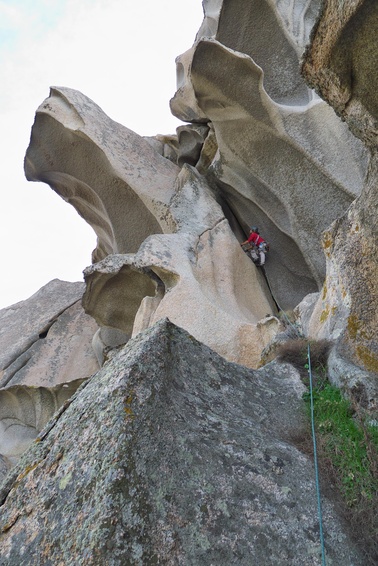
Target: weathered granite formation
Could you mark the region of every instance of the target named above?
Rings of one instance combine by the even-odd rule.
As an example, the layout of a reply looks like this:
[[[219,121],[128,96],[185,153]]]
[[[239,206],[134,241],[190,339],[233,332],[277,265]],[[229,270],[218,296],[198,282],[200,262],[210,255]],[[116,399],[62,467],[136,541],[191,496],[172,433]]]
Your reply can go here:
[[[5,475],[18,460],[21,454],[25,451],[55,413],[73,394],[82,383],[83,379],[68,382],[54,387],[33,387],[22,385],[17,385],[0,390],[0,458],[3,465],[0,469],[0,482],[4,479]]]
[[[222,1],[203,1],[205,17],[194,46],[177,60],[177,75],[178,89],[171,103],[172,112],[182,120],[191,122],[196,130],[199,123],[211,125],[211,146],[216,139],[218,150],[208,164],[207,171],[203,171],[203,162],[199,162],[199,168],[210,182],[218,188],[219,198],[236,233],[255,223],[271,243],[271,252],[265,269],[276,300],[283,309],[293,308],[306,294],[321,289],[325,274],[325,261],[320,241],[322,232],[343,213],[362,188],[368,157],[361,143],[354,138],[330,108],[308,88],[299,73],[300,59],[320,6],[320,1],[226,0]],[[205,141],[204,152],[209,150]]]
[[[378,157],[377,153],[378,107],[377,75],[378,47],[376,36],[378,21],[378,4],[370,0],[348,0],[341,2],[326,0],[324,4],[322,14],[314,30],[311,44],[307,50],[303,66],[303,72],[306,79],[329,103],[348,125],[353,133],[361,139],[369,150],[371,155],[369,170],[361,195],[353,203],[342,217],[336,220],[324,234],[323,245],[327,261],[327,275],[323,289],[309,324],[309,331],[312,336],[330,338],[337,343],[331,359],[331,374],[336,382],[354,391],[356,400],[369,409],[378,409],[378,341],[377,337],[378,313],[376,306],[378,302],[378,260],[376,211],[378,207]]]
[[[264,279],[241,249],[223,213],[206,181],[192,166],[185,164],[181,169],[155,151],[150,142],[111,120],[89,99],[76,91],[64,88],[53,88],[50,96],[38,109],[25,164],[27,179],[47,182],[93,226],[98,236],[98,246],[94,253],[94,260],[103,260],[86,270],[86,289],[83,304],[86,311],[94,317],[100,326],[121,331],[127,340],[134,333],[166,316],[230,360],[256,367],[260,360],[260,353],[279,327],[278,321],[272,318],[275,308]],[[112,346],[103,336],[95,345],[98,352],[102,344]],[[269,323],[256,323],[269,314]]]
[[[177,60],[178,89],[171,103],[172,112],[186,123],[172,136],[141,137],[107,117],[98,106],[78,91],[55,86],[38,110],[25,162],[27,179],[46,182],[94,228],[98,238],[92,265],[85,270],[84,314],[79,304],[84,286],[69,283],[65,295],[56,281],[46,286],[47,307],[38,294],[29,302],[0,311],[1,378],[0,401],[0,478],[8,472],[0,492],[0,565],[107,564],[291,565],[316,566],[320,564],[316,498],[312,462],[295,448],[290,439],[303,429],[302,385],[294,368],[274,362],[255,372],[225,359],[255,367],[274,352],[272,339],[280,329],[275,309],[297,307],[305,334],[335,341],[328,364],[332,378],[343,386],[342,377],[356,400],[371,410],[376,406],[378,358],[376,301],[377,261],[375,214],[377,206],[377,95],[375,69],[378,7],[368,0],[275,0],[203,0],[204,20],[193,46]],[[330,501],[324,498],[323,511],[327,564],[344,566],[364,564]],[[265,272],[256,268],[239,248],[250,224],[257,224],[272,246]],[[336,109],[347,125],[306,84],[300,73],[300,59],[311,36],[302,70],[307,82]],[[83,384],[82,379],[95,372],[99,364],[105,366]],[[30,449],[16,462],[29,443]]]
[[[289,366],[272,364],[258,372],[227,362],[184,331],[163,320],[134,338],[96,374],[79,389],[63,413],[52,420],[7,478],[0,491],[0,563],[9,566],[37,564],[118,565],[179,564],[232,566],[269,565],[315,566],[320,564],[317,509],[313,466],[289,441],[291,432],[301,427],[300,409],[303,386],[296,372]],[[324,499],[323,510],[327,557],[333,566],[362,565],[363,560],[343,529],[331,503]]]
[[[98,327],[91,317],[85,314],[80,304],[84,289],[84,284],[53,280],[28,299],[1,310],[0,311],[0,388],[18,384],[49,387],[72,380],[90,377],[98,368],[98,363],[91,346],[92,338]]]
[[[293,308],[309,292],[319,291],[325,278],[325,262],[320,240],[321,233],[346,210],[362,188],[368,153],[328,106],[309,89],[299,74],[299,61],[319,9],[319,1],[274,2],[263,0],[248,2],[204,1],[204,20],[193,47],[177,60],[178,90],[171,102],[172,113],[189,123],[178,128],[176,137],[166,136],[144,139],[109,118],[91,100],[74,90],[54,87],[38,110],[25,162],[26,178],[46,182],[77,210],[95,230],[99,242],[93,254],[94,265],[87,269],[84,307],[101,326],[94,343],[99,362],[104,359],[104,353],[165,315],[230,360],[256,367],[262,350],[280,327],[272,318],[277,303],[282,309]],[[241,241],[250,223],[257,224],[272,246],[265,273],[270,285],[243,256],[229,227]],[[269,324],[256,324],[268,314]]]
[[[85,283],[75,283],[53,280],[28,299],[0,310],[0,480],[17,461],[20,455],[30,444],[54,413],[74,392],[84,379],[89,377],[100,367],[92,347],[93,336],[99,328],[94,320],[84,312],[81,303]]]

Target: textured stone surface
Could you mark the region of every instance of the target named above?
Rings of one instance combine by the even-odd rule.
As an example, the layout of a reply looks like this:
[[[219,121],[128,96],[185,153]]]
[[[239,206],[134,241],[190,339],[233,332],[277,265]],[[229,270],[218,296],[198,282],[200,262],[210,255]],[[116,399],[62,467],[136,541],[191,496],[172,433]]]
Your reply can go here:
[[[31,387],[23,385],[18,385],[0,390],[0,458],[4,464],[4,468],[0,467],[0,481],[2,481],[8,471],[18,460],[20,456],[30,445],[54,414],[73,394],[81,384],[83,379],[50,387]]]
[[[136,254],[112,256],[85,270],[86,290],[83,299],[84,309],[94,317],[100,326],[113,326],[127,335],[133,335],[166,316],[173,322],[181,325],[196,337],[230,360],[254,367],[259,365],[261,352],[281,326],[277,319],[268,315],[274,311],[274,307],[260,291],[265,282],[234,239],[227,222],[223,220],[211,230],[207,231],[198,239],[186,234],[151,236]]]
[[[98,362],[105,367],[82,385],[71,401],[59,397],[65,386],[32,389],[18,386],[0,390],[0,476],[10,470],[0,490],[0,565],[115,564],[281,565],[318,566],[321,562],[313,466],[289,441],[303,427],[302,385],[293,368],[273,362],[256,372],[229,362],[195,340],[201,340],[228,359],[252,366],[274,355],[274,347],[283,336],[262,270],[257,270],[238,246],[251,224],[257,224],[272,246],[265,271],[276,301],[285,310],[298,306],[303,328],[311,337],[333,339],[328,368],[332,381],[349,390],[365,408],[376,408],[377,342],[377,275],[376,222],[377,198],[376,1],[351,0],[315,0],[203,0],[205,18],[194,45],[177,60],[178,91],[171,102],[173,113],[187,122],[175,135],[144,139],[111,120],[88,98],[72,89],[54,88],[38,110],[25,163],[27,178],[46,182],[77,209],[99,236],[93,265],[86,269],[85,308],[100,326],[92,340]],[[56,302],[52,291],[46,311],[40,302],[24,320],[33,326],[10,331],[11,339],[3,350],[3,383],[32,382],[37,375],[48,385],[59,361],[56,381],[77,378],[88,362],[86,349],[91,332],[76,300]],[[330,501],[323,499],[323,511],[327,564],[348,566],[364,564]],[[319,15],[302,70],[307,80],[340,114],[347,125],[305,84],[298,68],[311,28]],[[0,314],[1,329],[12,319],[14,306]],[[61,407],[43,431],[39,429],[57,407]],[[11,471],[20,453],[32,441],[32,445]]]
[[[73,379],[77,379],[90,376],[99,367],[91,346],[92,336],[98,327],[91,318],[84,313],[80,303],[84,288],[84,283],[73,283],[53,280],[28,299],[1,310],[0,315],[0,387],[16,384],[41,385],[50,386]]]
[[[179,168],[156,152],[147,141],[127,128],[111,120],[95,103],[79,92],[68,88],[52,88],[49,96],[37,110],[30,143],[25,160],[25,172],[28,179],[46,182],[61,196],[76,208],[80,215],[92,226],[98,237],[97,247],[93,254],[94,260],[103,259],[107,254],[135,252],[143,240],[152,233],[159,233],[172,227],[172,222],[167,207],[173,194],[174,184]]]
[[[323,12],[314,32],[303,66],[303,73],[307,79],[335,109],[347,123],[351,130],[364,142],[372,154],[367,177],[361,194],[342,217],[336,221],[324,235],[323,244],[327,261],[327,275],[323,289],[310,321],[310,334],[315,337],[327,337],[337,342],[332,372],[336,383],[344,382],[347,374],[350,388],[364,389],[363,397],[370,408],[378,408],[378,344],[377,337],[378,315],[375,306],[378,302],[378,259],[376,219],[376,212],[378,205],[378,167],[377,144],[378,104],[375,69],[378,56],[376,33],[378,18],[378,3],[370,1],[351,1],[341,2],[325,1]],[[356,379],[358,368],[362,368],[360,383]]]
[[[376,32],[378,23],[378,4],[372,0],[346,0],[342,3],[335,0],[325,0],[322,12],[313,34],[311,43],[307,49],[302,69],[305,78],[337,112],[345,119],[353,133],[370,147],[377,148],[377,118],[378,114],[376,61],[377,57]]]
[[[207,170],[207,177],[218,186],[223,203],[230,211],[228,217],[236,233],[241,229],[248,234],[248,226],[256,224],[272,246],[266,269],[275,298],[283,309],[292,308],[308,293],[318,291],[324,281],[325,263],[320,241],[321,233],[332,221],[343,213],[361,189],[366,169],[367,155],[360,142],[353,137],[331,109],[308,88],[299,73],[299,62],[320,6],[318,1],[277,2],[261,0],[246,1],[238,0],[232,2],[204,2],[205,19],[194,46],[177,60],[178,90],[171,102],[172,111],[178,118],[195,122],[211,122],[219,149]]]
[[[84,378],[89,378],[100,366],[92,347],[92,338],[98,327],[93,318],[85,314],[80,302],[85,284],[53,280],[28,299],[0,311],[0,459],[0,478],[6,473],[54,413],[77,388]]]
[[[204,21],[193,46],[177,60],[177,91],[170,104],[175,115],[190,123],[177,128],[177,135],[144,139],[107,117],[98,106],[78,91],[54,86],[49,97],[38,109],[25,162],[27,179],[47,182],[90,223],[98,235],[98,244],[92,258],[96,262],[115,257],[87,270],[87,288],[84,306],[100,325],[129,337],[165,315],[227,358],[256,368],[264,345],[256,322],[275,313],[275,304],[284,309],[293,309],[304,296],[321,288],[326,272],[320,234],[347,209],[362,188],[368,156],[361,142],[357,141],[329,107],[310,90],[299,73],[299,62],[320,7],[318,0],[277,1],[257,0],[247,3],[237,0],[233,2],[204,1]],[[243,259],[231,230],[240,242],[251,224],[257,224],[272,247],[265,268],[269,289],[262,273]],[[98,360],[102,360],[107,341],[97,333],[95,341]],[[107,269],[120,262],[124,264],[121,270]],[[271,289],[276,303],[269,299]]]
[[[272,246],[265,270],[276,303],[283,309],[293,309],[308,293],[320,291],[327,271],[320,235],[328,229],[324,244],[328,263],[326,283],[310,323],[312,335],[340,339],[339,355],[373,373],[377,371],[376,318],[369,306],[377,301],[374,282],[377,276],[374,230],[376,159],[372,160],[364,186],[369,154],[362,142],[375,154],[377,125],[375,80],[377,4],[369,0],[324,1],[314,0],[254,0],[250,2],[211,0],[203,2],[204,20],[193,46],[177,60],[177,91],[170,104],[175,115],[189,123],[177,129],[177,135],[144,139],[111,120],[87,97],[71,89],[55,88],[38,110],[25,163],[27,178],[47,182],[91,224],[99,237],[93,260],[126,253],[121,276],[102,272],[103,264],[87,272],[86,308],[108,330],[94,339],[99,361],[108,345],[105,332],[122,332],[125,340],[162,316],[168,316],[229,359],[256,366],[260,353],[256,323],[261,316],[274,314],[263,277],[251,269],[236,250],[231,233],[217,228],[226,218],[239,241],[244,239],[249,224],[257,224]],[[356,139],[328,105],[307,87],[298,68],[308,41],[302,71],[308,82],[333,106],[360,139]],[[112,296],[105,307],[111,287],[121,302],[116,305]],[[247,301],[243,298],[246,280],[251,286]],[[235,262],[241,268],[235,277]]]
[[[81,305],[81,301],[78,301],[61,313],[58,317],[45,336],[44,335],[27,350],[26,354],[18,358],[4,373],[3,379],[7,381],[7,386],[16,384],[37,385],[49,387],[75,379],[88,377],[96,372],[99,366],[92,347],[92,340],[94,333],[98,330],[98,326],[90,316],[86,315]]]
[[[99,234],[99,244],[94,256],[97,260],[108,252],[107,257],[86,270],[87,286],[83,303],[85,310],[103,327],[123,332],[125,339],[166,316],[230,360],[256,367],[259,363],[261,351],[279,326],[269,323],[269,333],[262,324],[257,326],[259,320],[276,312],[263,276],[241,250],[208,183],[191,165],[186,164],[180,169],[153,149],[154,145],[110,120],[93,102],[76,91],[55,88],[38,110],[25,163],[27,178],[44,180],[71,202]],[[180,129],[179,138],[183,138],[182,151],[190,161],[199,155],[198,145],[209,128],[199,125]],[[98,334],[95,340],[98,360],[103,359],[101,338]],[[99,232],[93,213],[109,220]],[[66,159],[72,148],[72,138],[77,148],[74,158]],[[102,169],[100,174],[97,161],[99,151],[102,155]],[[112,233],[112,243],[103,235]],[[147,177],[155,179],[153,183],[147,183]],[[102,131],[108,132],[105,140]]]
[[[276,565],[313,566],[320,565],[316,498],[312,466],[309,460],[287,441],[291,431],[301,426],[301,396],[303,388],[298,376],[289,366],[272,365],[262,370],[254,371],[229,363],[170,323],[162,321],[133,340],[76,393],[64,412],[53,420],[7,478],[1,489],[0,563],[11,565],[84,564],[132,565],[163,564]],[[340,524],[331,503],[324,499],[323,510],[327,557],[334,566],[351,566],[363,563]]]

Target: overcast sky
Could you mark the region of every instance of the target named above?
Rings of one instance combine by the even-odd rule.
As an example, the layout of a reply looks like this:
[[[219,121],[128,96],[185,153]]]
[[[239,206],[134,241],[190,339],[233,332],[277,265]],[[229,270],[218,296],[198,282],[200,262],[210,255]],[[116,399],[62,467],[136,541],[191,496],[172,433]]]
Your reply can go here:
[[[174,133],[180,122],[170,114],[169,101],[176,89],[175,57],[190,48],[202,21],[202,0],[0,0],[0,114],[1,142],[0,239],[2,246],[0,285],[0,309],[27,298],[53,278],[71,281],[82,281],[82,270],[90,264],[91,252],[96,243],[94,232],[77,213],[45,184],[26,182],[23,170],[23,162],[36,109],[49,94],[49,86],[65,86],[79,90],[96,102],[110,117],[142,135]]]

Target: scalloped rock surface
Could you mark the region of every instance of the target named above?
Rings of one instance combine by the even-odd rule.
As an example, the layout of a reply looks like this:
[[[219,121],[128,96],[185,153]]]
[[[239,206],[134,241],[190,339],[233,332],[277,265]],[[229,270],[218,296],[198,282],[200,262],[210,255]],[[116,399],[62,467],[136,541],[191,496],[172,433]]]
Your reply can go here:
[[[275,307],[263,276],[242,251],[207,181],[192,165],[185,164],[181,169],[155,151],[149,142],[112,120],[92,101],[82,94],[67,88],[52,88],[50,96],[38,109],[25,162],[25,168],[28,179],[45,181],[74,206],[94,228],[98,236],[98,246],[93,255],[97,262],[86,270],[86,288],[83,306],[103,329],[114,329],[126,339],[166,316],[228,359],[254,367],[258,366],[262,349],[277,331],[280,323],[272,317]],[[105,332],[101,331],[101,336],[95,340],[99,359],[104,359],[101,350],[115,343],[106,343]],[[258,324],[267,314],[269,321]],[[76,152],[70,156],[73,144]]]
[[[209,181],[217,187],[230,223],[236,233],[244,240],[250,225],[257,225],[272,247],[265,269],[275,298],[282,309],[291,309],[307,294],[321,289],[325,274],[325,261],[321,243],[321,234],[338,217],[343,214],[362,188],[366,171],[368,155],[360,141],[355,138],[329,107],[307,87],[299,72],[301,57],[320,8],[320,1],[236,0],[232,2],[208,1],[203,2],[205,17],[194,46],[176,60],[178,89],[171,102],[172,114],[185,121],[211,123],[210,139],[215,138],[218,150],[205,170],[200,158],[198,166]],[[205,139],[203,150],[206,156],[208,150]]]
[[[4,480],[5,475],[17,462],[22,453],[26,450],[51,418],[72,395],[84,380],[80,379],[50,387],[44,387],[17,385],[0,390],[0,458],[3,464],[0,468],[0,482]]]

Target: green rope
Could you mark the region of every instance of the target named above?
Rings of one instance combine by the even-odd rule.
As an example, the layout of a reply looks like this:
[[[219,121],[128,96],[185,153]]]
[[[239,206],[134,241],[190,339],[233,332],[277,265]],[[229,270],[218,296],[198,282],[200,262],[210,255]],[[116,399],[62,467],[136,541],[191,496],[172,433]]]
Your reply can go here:
[[[317,456],[317,450],[315,429],[314,410],[313,392],[312,373],[311,367],[310,344],[308,343],[307,355],[308,359],[308,369],[310,388],[310,398],[311,420],[313,447],[314,456],[315,478],[316,485],[317,499],[319,522],[320,537],[322,560],[322,566],[326,566],[325,553],[325,549],[323,532],[322,517],[322,511],[319,478]]]
[[[322,511],[320,490],[318,466],[315,427],[314,412],[313,389],[311,361],[310,348],[310,343],[308,342],[307,354],[308,364],[309,384],[310,394],[311,422],[313,445],[314,458],[315,478],[317,498],[319,525],[321,549],[322,561],[322,566],[326,566],[325,552],[325,548],[323,530]],[[263,274],[273,299],[278,309],[286,319],[288,323],[295,331],[299,338],[304,338],[303,334],[290,320],[275,299],[264,267],[262,267]]]

